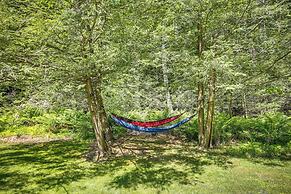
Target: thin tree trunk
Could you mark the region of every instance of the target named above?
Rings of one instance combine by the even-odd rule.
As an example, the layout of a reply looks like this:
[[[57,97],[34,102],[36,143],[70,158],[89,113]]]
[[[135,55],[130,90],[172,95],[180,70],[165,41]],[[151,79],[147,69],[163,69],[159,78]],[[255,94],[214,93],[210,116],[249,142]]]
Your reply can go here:
[[[198,85],[198,105],[197,109],[198,117],[198,123],[199,133],[198,138],[199,142],[199,146],[203,147],[205,143],[205,139],[204,120],[204,87],[202,82],[199,82]]]
[[[208,105],[207,114],[206,129],[205,134],[206,138],[205,147],[208,148],[212,147],[213,126],[214,115],[215,99],[215,89],[216,77],[216,73],[214,68],[212,68],[210,74],[209,86]]]
[[[169,113],[172,113],[173,111],[173,107],[171,99],[171,95],[169,89],[168,71],[167,67],[165,63],[162,64],[163,71],[163,75],[164,85],[166,89],[166,98],[167,106]]]
[[[135,77],[134,77],[135,79],[136,87],[134,95],[134,99],[135,109],[138,111],[142,110],[141,109],[141,103],[140,86],[140,80],[141,82],[140,77],[139,66],[138,61],[139,57],[138,53],[135,53],[134,71],[133,70]]]
[[[233,101],[233,96],[231,92],[229,96],[229,101],[228,112],[231,118],[233,115],[232,111]]]
[[[140,81],[139,76],[140,75],[136,74],[136,78],[134,78],[138,81],[136,81],[137,85],[135,89],[134,98],[134,102],[135,110],[140,111],[141,109],[141,100],[140,89],[139,85]]]
[[[243,92],[243,96],[242,103],[244,111],[244,117],[247,118],[248,116],[248,110],[247,105],[246,96],[245,92]]]
[[[173,112],[173,106],[172,104],[170,91],[169,86],[168,72],[168,68],[166,64],[167,60],[167,58],[165,50],[165,42],[162,46],[162,64],[163,76],[163,80],[166,93],[166,96],[167,108],[169,112],[169,113]]]
[[[205,142],[205,136],[204,117],[204,86],[201,75],[199,78],[198,85],[198,104],[197,108],[198,118],[198,125],[199,133],[198,138],[199,142],[199,146],[204,146]],[[203,49],[203,27],[201,15],[199,15],[198,30],[198,43],[197,41],[198,56],[200,61],[200,65],[201,65]]]
[[[89,76],[86,80],[85,85],[86,83],[86,92],[89,109],[90,110],[93,124],[93,126],[96,138],[97,146],[101,154],[108,152],[108,146],[105,140],[105,137],[102,123],[102,119],[100,118],[100,114],[98,114],[97,107],[98,109],[95,96],[94,92],[95,93],[92,86],[92,80]]]

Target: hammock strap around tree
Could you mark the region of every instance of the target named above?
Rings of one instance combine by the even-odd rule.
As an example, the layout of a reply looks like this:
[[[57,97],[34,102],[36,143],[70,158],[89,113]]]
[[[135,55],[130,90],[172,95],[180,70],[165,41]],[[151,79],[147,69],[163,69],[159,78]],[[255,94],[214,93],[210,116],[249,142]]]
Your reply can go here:
[[[136,131],[152,133],[158,132],[162,132],[176,128],[186,123],[192,119],[195,115],[189,116],[191,117],[186,118],[179,122],[175,124],[163,127],[143,127],[135,125],[134,125],[123,120],[119,119],[116,117],[112,115],[111,114],[111,118],[115,121],[115,123],[125,128]]]
[[[155,127],[160,126],[173,121],[177,119],[183,115],[184,113],[177,115],[167,118],[161,120],[151,121],[147,121],[145,122],[141,121],[137,121],[133,120],[123,117],[113,114],[112,115],[116,118],[120,120],[122,120],[126,122],[137,126],[146,127]]]

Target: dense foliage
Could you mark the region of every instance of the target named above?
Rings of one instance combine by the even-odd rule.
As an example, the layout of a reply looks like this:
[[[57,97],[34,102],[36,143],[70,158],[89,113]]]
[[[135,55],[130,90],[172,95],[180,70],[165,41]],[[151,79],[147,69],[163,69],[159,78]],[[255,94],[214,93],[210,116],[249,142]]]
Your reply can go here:
[[[162,118],[177,112],[187,112],[190,116],[198,106],[199,114],[192,122],[172,132],[193,141],[199,141],[201,123],[206,128],[202,132],[211,143],[204,146],[227,144],[234,141],[253,142],[284,146],[290,146],[290,33],[288,22],[290,15],[290,6],[287,1],[251,1],[247,0],[237,1],[198,1],[179,0],[155,1],[149,0],[135,1],[125,0],[121,1],[111,0],[60,1],[48,0],[1,0],[0,5],[0,125],[1,136],[59,134],[87,138],[96,136],[103,137],[103,131],[108,132],[108,124],[112,126],[115,138],[123,134],[127,131],[112,124],[107,114],[112,112],[139,120],[152,120]]]

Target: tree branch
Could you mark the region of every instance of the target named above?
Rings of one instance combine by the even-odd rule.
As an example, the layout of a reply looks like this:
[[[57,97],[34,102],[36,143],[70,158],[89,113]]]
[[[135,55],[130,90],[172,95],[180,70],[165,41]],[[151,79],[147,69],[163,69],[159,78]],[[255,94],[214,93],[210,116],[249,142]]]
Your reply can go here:
[[[288,56],[291,52],[291,50],[289,50],[289,51],[280,57],[279,57],[273,61],[273,63],[263,71],[260,72],[255,75],[254,75],[250,78],[243,80],[243,82],[249,81],[255,78],[256,77],[261,75],[267,71],[271,70],[278,62]]]

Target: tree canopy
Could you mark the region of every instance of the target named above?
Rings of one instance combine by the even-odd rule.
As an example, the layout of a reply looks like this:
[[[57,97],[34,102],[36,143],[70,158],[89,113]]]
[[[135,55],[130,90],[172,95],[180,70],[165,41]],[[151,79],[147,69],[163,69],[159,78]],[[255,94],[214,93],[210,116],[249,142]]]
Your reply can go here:
[[[246,117],[272,111],[281,111],[290,114],[290,35],[289,26],[290,6],[287,1],[256,1],[248,0],[232,1],[169,0],[165,1],[145,0],[138,1],[124,0],[72,0],[68,1],[40,0],[1,0],[0,5],[0,81],[0,107],[35,105],[48,109],[67,107],[91,111],[93,124],[95,119],[95,132],[103,139],[104,133],[110,133],[106,112],[125,112],[136,111],[142,113],[154,110],[167,110],[169,114],[174,111],[195,111],[197,106],[200,134],[209,140],[211,145],[211,137],[215,112],[226,112],[232,115],[242,115]]]

